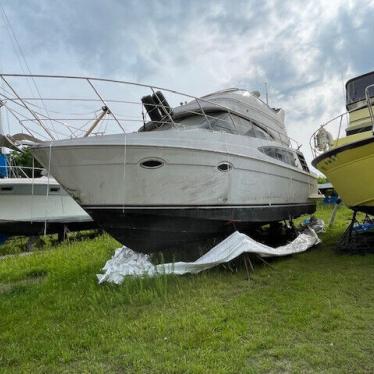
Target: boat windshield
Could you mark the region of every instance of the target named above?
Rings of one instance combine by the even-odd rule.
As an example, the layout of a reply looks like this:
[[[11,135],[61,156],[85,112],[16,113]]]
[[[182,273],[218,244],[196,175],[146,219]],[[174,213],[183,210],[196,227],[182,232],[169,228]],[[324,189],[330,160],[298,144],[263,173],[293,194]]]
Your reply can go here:
[[[365,95],[365,88],[373,84],[374,84],[374,72],[371,73],[355,78],[347,82],[346,87],[346,104],[347,106],[358,101],[365,100],[366,96]],[[369,93],[370,97],[374,97],[374,87],[371,89],[369,89]]]
[[[250,120],[242,118],[236,115],[225,112],[217,112],[215,113],[207,113],[206,116],[195,115],[184,118],[175,123],[178,126],[193,128],[203,128],[235,134],[244,135],[264,139],[273,140],[270,134],[262,128]]]

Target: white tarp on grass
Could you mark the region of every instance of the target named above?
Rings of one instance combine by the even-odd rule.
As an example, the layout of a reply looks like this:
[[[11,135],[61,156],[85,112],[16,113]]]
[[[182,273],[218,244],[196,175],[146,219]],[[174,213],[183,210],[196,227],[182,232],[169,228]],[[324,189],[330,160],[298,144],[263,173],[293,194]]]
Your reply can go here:
[[[298,253],[303,252],[320,242],[316,233],[312,228],[308,228],[289,244],[275,248],[270,247],[256,241],[244,234],[236,231],[227,238],[214,247],[204,255],[194,262],[182,262],[154,265],[150,262],[148,255],[135,252],[128,248],[124,247],[117,249],[113,257],[107,261],[103,269],[104,274],[97,274],[99,283],[108,282],[118,284],[122,283],[125,277],[130,276],[154,276],[158,274],[176,274],[197,273],[211,268],[223,263],[229,262],[244,253],[253,253],[262,257],[281,256],[285,256]]]

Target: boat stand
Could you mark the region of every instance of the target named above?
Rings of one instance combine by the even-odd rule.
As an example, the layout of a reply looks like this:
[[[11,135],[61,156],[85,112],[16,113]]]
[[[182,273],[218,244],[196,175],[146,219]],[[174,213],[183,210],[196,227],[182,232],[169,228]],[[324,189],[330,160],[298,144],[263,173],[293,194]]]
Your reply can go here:
[[[353,211],[352,219],[349,225],[338,242],[336,247],[339,251],[347,253],[356,254],[374,253],[374,231],[356,230],[357,226],[362,224],[357,220],[357,211]],[[366,215],[363,223],[374,223],[373,219]]]
[[[245,267],[248,281],[251,280],[250,274],[254,272],[254,266],[252,262],[251,257],[248,253],[245,253],[243,256],[243,260]],[[263,264],[269,266],[273,271],[274,269],[274,268],[270,263],[266,261],[260,256],[256,254],[252,254],[256,257],[256,259],[260,260]]]
[[[270,224],[270,226],[268,234],[273,238],[280,237],[283,242],[286,238],[287,241],[296,237],[298,232],[291,217],[289,220],[284,220],[283,224],[278,222],[274,224]],[[246,271],[247,276],[247,280],[251,279],[250,275],[254,272],[254,267],[253,263],[251,259],[251,255],[255,257],[255,259],[260,260],[264,265],[268,266],[273,270],[275,270],[273,266],[262,257],[257,254],[250,254],[246,253],[242,255],[243,261]],[[255,235],[254,238],[258,239]],[[230,265],[229,268],[231,270]]]
[[[28,237],[25,247],[25,252],[31,252],[36,248],[41,248],[44,244],[44,243],[41,237],[37,235],[32,236]]]
[[[250,273],[255,271],[251,260],[249,255],[248,254],[244,254],[243,257],[243,261],[245,266],[247,277],[248,282],[251,278],[250,277]]]
[[[67,225],[64,224],[58,233],[58,242],[61,243],[68,239],[68,235],[70,232],[70,231]]]

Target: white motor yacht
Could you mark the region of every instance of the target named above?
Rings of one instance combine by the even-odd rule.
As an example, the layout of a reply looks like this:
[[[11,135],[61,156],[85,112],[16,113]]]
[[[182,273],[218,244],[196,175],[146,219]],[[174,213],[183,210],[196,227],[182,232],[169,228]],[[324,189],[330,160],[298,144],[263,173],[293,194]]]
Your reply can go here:
[[[44,176],[37,178],[28,177],[27,172],[21,168],[12,167],[8,169],[8,177],[0,178],[0,234],[6,237],[17,236],[35,236],[47,233],[47,234],[56,233],[60,234],[61,239],[67,230],[74,231],[95,228],[95,225],[91,218],[66,192],[55,179]]]
[[[36,158],[99,225],[122,243],[135,250],[150,253],[219,235],[227,235],[238,229],[246,230],[266,224],[290,219],[315,211],[317,191],[316,177],[309,170],[303,155],[298,148],[292,146],[285,128],[283,110],[272,108],[260,99],[258,91],[251,93],[246,90],[232,89],[216,92],[200,98],[186,96],[190,101],[172,107],[158,88],[143,85],[139,86],[152,90],[151,94],[142,97],[140,108],[144,108],[141,128],[134,133],[106,134],[95,130],[105,115],[113,119],[123,128],[126,124],[115,109],[115,101],[104,99],[97,87],[104,79],[85,78],[94,89],[103,104],[102,112],[83,135],[56,140],[44,141],[35,140],[30,149]],[[166,96],[171,95],[176,91],[164,90]],[[114,82],[119,84],[138,85],[126,82]],[[44,119],[39,115],[38,120]]]

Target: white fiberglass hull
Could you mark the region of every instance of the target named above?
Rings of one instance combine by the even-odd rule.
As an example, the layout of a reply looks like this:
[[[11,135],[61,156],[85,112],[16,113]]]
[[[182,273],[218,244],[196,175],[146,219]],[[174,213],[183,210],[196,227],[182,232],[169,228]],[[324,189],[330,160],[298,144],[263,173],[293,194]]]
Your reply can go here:
[[[174,130],[69,140],[43,144],[32,149],[35,156],[45,166],[51,165],[50,171],[63,186],[96,221],[121,242],[137,250],[149,251],[214,233],[234,230],[239,225],[260,224],[292,218],[315,210],[315,204],[308,198],[316,192],[316,182],[314,177],[299,168],[271,158],[259,151],[259,147],[275,143],[265,140],[199,129],[195,130]],[[216,167],[223,163],[229,165],[229,170],[221,171]],[[160,162],[156,167],[144,167],[148,161]]]
[[[58,232],[65,225],[72,229],[79,228],[88,228],[93,225],[91,217],[70,197],[54,179],[43,178],[37,178],[33,180],[25,178],[8,178],[0,179],[0,233],[10,236],[13,235],[36,235],[42,233],[46,227],[48,232]]]

